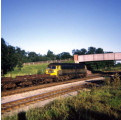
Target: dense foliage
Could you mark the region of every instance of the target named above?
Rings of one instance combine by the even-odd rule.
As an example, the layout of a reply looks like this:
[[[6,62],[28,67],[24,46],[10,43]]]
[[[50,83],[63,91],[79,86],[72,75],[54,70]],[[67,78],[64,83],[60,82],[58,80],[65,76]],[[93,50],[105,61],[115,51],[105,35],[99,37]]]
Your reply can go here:
[[[7,44],[3,38],[1,38],[1,61],[2,59],[1,64],[1,68],[2,74],[6,74],[8,71],[12,71],[17,65],[17,67],[20,71],[23,65],[23,63],[32,62],[42,61],[53,60],[58,60],[62,59],[61,60],[69,58],[71,58],[73,57],[69,54],[71,53],[65,52],[63,52],[57,55],[55,55],[52,51],[48,50],[47,55],[44,55],[38,54],[34,52],[27,52],[24,50],[20,50],[22,49],[18,47],[14,47],[10,45],[7,45]]]
[[[12,71],[17,65],[17,67],[20,71],[23,65],[23,63],[32,62],[42,61],[53,60],[61,60],[70,58],[74,58],[73,57],[69,52],[63,52],[59,54],[55,55],[52,51],[48,50],[47,54],[45,55],[38,54],[34,52],[27,52],[24,50],[20,50],[22,49],[18,47],[14,47],[10,45],[7,45],[7,44],[3,38],[1,38],[1,70],[3,75],[7,73],[8,71]],[[114,61],[102,61],[100,62],[90,62],[84,63],[87,65],[88,69],[93,70],[98,70],[102,68],[106,68],[108,69],[112,66],[114,65]],[[76,49],[72,50],[72,54],[74,55],[75,54],[81,55],[92,54],[96,54],[105,53],[102,48],[97,48],[97,49],[94,47],[89,47],[87,51],[85,48],[83,48],[80,50]]]
[[[15,47],[8,45],[6,45],[6,41],[5,43],[4,39],[1,39],[1,65],[2,73],[4,74],[8,72],[9,71],[13,70],[13,69],[17,64],[18,63],[17,60],[18,59],[16,54]]]
[[[97,61],[95,62],[87,62],[85,63],[88,69],[92,71],[95,71],[103,69],[104,71],[104,69],[109,70],[110,70],[110,68],[114,66],[115,62],[116,61]],[[97,48],[97,49],[94,47],[89,47],[87,51],[85,48],[83,48],[80,50],[77,49],[75,50],[76,49],[72,50],[73,55],[76,54],[80,55],[95,54],[109,53],[113,53],[111,52],[103,52],[105,51],[101,48]]]

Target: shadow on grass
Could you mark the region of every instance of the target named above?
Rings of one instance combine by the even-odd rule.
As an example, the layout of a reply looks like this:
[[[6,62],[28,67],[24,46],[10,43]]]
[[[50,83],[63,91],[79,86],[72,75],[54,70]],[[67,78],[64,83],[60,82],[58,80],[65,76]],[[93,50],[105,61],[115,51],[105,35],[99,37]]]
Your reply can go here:
[[[98,84],[103,84],[104,82],[104,80],[92,80],[88,81],[85,82],[89,83],[93,83]]]
[[[85,109],[84,108],[76,111],[75,110],[72,106],[68,106],[70,107],[69,113],[68,120],[121,120],[120,118],[117,118],[113,115],[109,115],[105,113],[106,114],[99,112],[93,111]]]
[[[26,116],[26,112],[22,112],[18,113],[18,120],[27,120]]]
[[[69,109],[67,117],[66,116],[65,120],[121,120],[121,116],[120,114],[117,116],[112,115],[114,114],[109,114],[104,112],[104,113],[96,111],[88,110],[90,109],[81,108],[77,110],[74,109],[76,108],[72,107],[74,106],[68,105]],[[27,120],[26,116],[26,112],[20,112],[18,115],[18,120]],[[55,116],[54,115],[50,116],[52,117],[50,120],[63,120],[64,116],[63,115],[59,116]],[[43,119],[42,117],[42,120],[47,120],[48,120],[46,117]],[[37,119],[35,118],[34,118],[35,120]],[[41,118],[39,119],[41,120]]]

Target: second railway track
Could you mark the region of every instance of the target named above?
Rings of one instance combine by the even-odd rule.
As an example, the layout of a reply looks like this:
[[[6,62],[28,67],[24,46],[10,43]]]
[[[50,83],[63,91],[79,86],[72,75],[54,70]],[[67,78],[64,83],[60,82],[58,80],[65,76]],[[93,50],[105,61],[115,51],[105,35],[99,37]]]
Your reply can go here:
[[[41,101],[55,97],[57,97],[57,96],[65,94],[71,92],[81,89],[87,87],[87,85],[76,85],[76,86],[65,88],[57,90],[56,90],[49,92],[36,95],[21,99],[20,99],[13,101],[1,104],[1,114],[3,114],[7,112],[9,112],[15,109],[25,106],[36,103],[37,101]]]
[[[94,74],[89,76],[88,76],[84,78],[73,79],[71,80],[61,82],[57,82],[45,84],[35,86],[23,88],[13,90],[5,91],[1,92],[1,96],[3,97],[6,96],[20,93],[30,91],[44,88],[54,86],[68,83],[77,82],[78,81],[91,79],[96,78],[102,76],[99,74]]]

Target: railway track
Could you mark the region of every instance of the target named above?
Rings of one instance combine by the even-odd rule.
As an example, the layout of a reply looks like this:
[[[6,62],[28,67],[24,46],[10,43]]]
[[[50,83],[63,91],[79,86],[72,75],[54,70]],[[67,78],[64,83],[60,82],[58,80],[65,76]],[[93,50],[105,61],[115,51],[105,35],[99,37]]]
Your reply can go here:
[[[52,98],[62,95],[66,94],[70,92],[76,91],[81,89],[86,88],[89,86],[87,85],[76,85],[76,86],[65,88],[54,91],[49,92],[41,94],[40,94],[33,96],[22,99],[17,100],[1,104],[1,114],[6,114],[4,113],[9,112],[11,111],[25,106],[36,103],[37,102]]]
[[[58,85],[70,83],[79,81],[84,80],[86,80],[96,78],[102,76],[99,74],[95,74],[88,76],[84,78],[74,79],[66,81],[61,82],[57,82],[45,84],[35,86],[23,88],[21,88],[13,90],[6,91],[2,91],[1,94],[2,97],[6,96],[20,93],[34,90],[45,88]]]

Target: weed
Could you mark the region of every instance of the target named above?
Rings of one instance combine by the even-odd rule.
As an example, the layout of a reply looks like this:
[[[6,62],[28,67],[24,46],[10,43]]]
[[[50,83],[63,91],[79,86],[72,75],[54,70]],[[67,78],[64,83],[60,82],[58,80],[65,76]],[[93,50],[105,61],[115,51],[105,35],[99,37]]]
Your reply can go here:
[[[119,80],[115,80],[120,78],[116,76],[118,75],[115,75],[114,81],[110,82],[112,83],[107,85],[101,87],[95,88],[94,88],[90,91],[80,91],[77,96],[73,96],[63,99],[59,98],[59,99],[54,101],[42,108],[38,108],[30,110],[27,113],[26,111],[26,116],[27,120],[121,120],[121,85],[119,84]],[[1,118],[4,120],[17,120],[17,117],[15,116],[10,116],[12,117]]]
[[[104,84],[109,86],[111,83],[111,78],[110,77],[106,77],[105,82]]]
[[[113,87],[117,87],[120,86],[120,77],[118,73],[115,73],[113,78],[113,82],[112,83]]]

